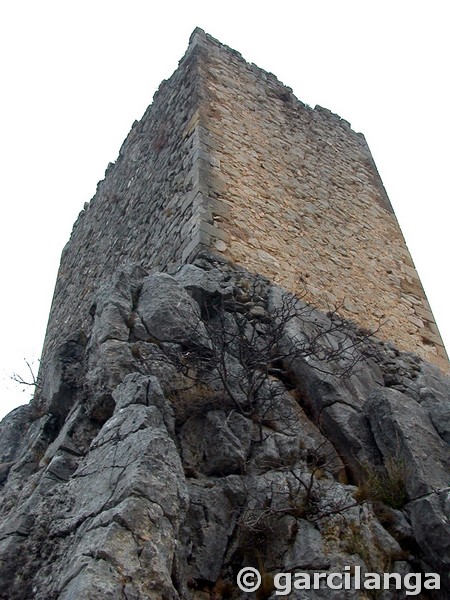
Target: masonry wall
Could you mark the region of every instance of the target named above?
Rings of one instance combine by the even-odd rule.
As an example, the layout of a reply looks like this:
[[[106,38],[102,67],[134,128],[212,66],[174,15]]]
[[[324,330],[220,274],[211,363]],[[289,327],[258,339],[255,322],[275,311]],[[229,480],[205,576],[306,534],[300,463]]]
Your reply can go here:
[[[74,331],[89,328],[89,310],[97,289],[106,281],[120,264],[133,261],[149,269],[169,270],[182,262],[183,253],[196,232],[202,210],[196,199],[198,183],[198,142],[193,119],[200,101],[197,50],[194,43],[188,50],[178,69],[168,81],[163,82],[142,119],[134,124],[120,151],[117,161],[109,166],[92,200],[80,214],[74,226],[70,240],[63,251],[52,304],[44,348],[44,355]]]
[[[229,258],[253,271],[260,272],[289,289],[305,294],[308,301],[322,308],[338,307],[341,315],[377,332],[380,337],[391,340],[403,349],[415,352],[444,366],[448,366],[445,350],[417,273],[364,137],[353,131],[348,123],[325,109],[305,106],[271,74],[245,62],[239,54],[220,44],[200,31],[198,35],[203,44],[201,70],[205,88],[201,125],[203,141],[208,144],[211,186],[205,191],[221,203],[222,211],[214,215],[214,224],[221,232],[221,240],[210,240],[213,246]]]
[[[49,351],[74,331],[90,329],[90,311],[97,290],[122,263],[134,262],[148,269],[169,270],[194,258],[200,249],[207,248],[302,295],[313,304],[326,309],[339,307],[339,313],[366,328],[379,329],[378,335],[447,368],[449,363],[422,287],[363,135],[353,132],[348,123],[324,109],[305,106],[271,74],[245,62],[241,56],[198,29],[192,35],[188,49],[173,77],[162,83],[143,119],[133,125],[115,164],[110,165],[93,198],[79,216],[62,257],[44,346],[43,361]]]

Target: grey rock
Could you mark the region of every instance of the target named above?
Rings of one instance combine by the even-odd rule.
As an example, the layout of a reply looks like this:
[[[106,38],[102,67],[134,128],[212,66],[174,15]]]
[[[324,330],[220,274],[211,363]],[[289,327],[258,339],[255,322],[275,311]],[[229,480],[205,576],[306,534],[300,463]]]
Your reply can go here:
[[[422,498],[420,498],[408,504],[407,509],[410,518],[416,541],[422,552],[424,560],[436,568],[441,572],[448,573],[450,569],[450,512],[446,503],[446,499],[448,499],[449,492],[448,487],[439,493],[432,493]]]
[[[230,297],[231,293],[227,286],[223,285],[223,274],[217,269],[205,270],[192,264],[184,264],[176,273],[174,277],[190,294],[197,303],[201,309],[211,307],[216,303],[224,300]]]
[[[150,336],[160,341],[172,342],[203,347],[208,347],[210,342],[200,316],[199,307],[184,289],[172,276],[160,273],[148,276],[144,280],[142,289],[139,299],[137,310]]]
[[[357,478],[363,474],[364,465],[378,463],[381,455],[375,443],[366,415],[340,401],[323,409],[319,422],[321,428],[325,435],[335,447],[345,464]]]
[[[429,397],[420,404],[425,408],[426,408],[430,416],[432,422],[436,430],[443,440],[450,446],[450,403],[448,399],[433,399]]]
[[[114,403],[112,397],[112,392],[124,379],[126,375],[136,371],[136,360],[128,343],[118,340],[108,339],[98,346],[95,352],[91,353],[88,360],[88,371],[85,378],[85,387],[88,392],[88,397],[84,408],[88,414],[100,422],[104,422],[112,415],[114,408]]]
[[[2,484],[7,478],[10,470],[14,463],[13,461],[9,462],[6,462],[0,463],[0,484]]]
[[[299,436],[288,436],[274,431],[266,427],[263,427],[254,435],[258,442],[252,454],[251,461],[248,467],[260,470],[267,470],[267,469],[293,465],[299,460],[301,443]]]
[[[377,445],[386,460],[391,459],[402,461],[404,467],[406,488],[410,499],[417,498],[434,490],[440,489],[448,484],[448,475],[450,464],[450,449],[438,435],[427,412],[415,401],[396,390],[390,389],[378,389],[373,392],[365,407],[365,412],[369,421]]]
[[[190,576],[194,578],[214,582],[218,579],[223,565],[224,557],[229,541],[238,521],[238,515],[234,509],[235,503],[235,494],[240,492],[233,481],[219,481],[207,487],[198,482],[193,481],[189,486],[190,506],[185,525],[185,545]]]
[[[395,539],[399,541],[400,545],[408,548],[412,548],[416,545],[413,528],[403,512],[392,508],[388,506],[385,505],[377,507],[376,512],[377,517],[381,525],[391,533]]]
[[[53,353],[46,364],[45,375],[43,379],[41,396],[44,400],[48,412],[60,418],[64,418],[73,406],[78,388],[81,386],[81,378],[83,371],[83,364],[86,341],[81,333],[72,337],[60,345]]]
[[[383,384],[383,376],[380,368],[371,359],[368,363],[355,343],[351,332],[340,325],[335,326],[327,316],[309,306],[300,300],[292,300],[292,296],[272,285],[269,295],[269,312],[279,319],[281,314],[286,322],[280,342],[282,352],[286,354],[285,365],[297,384],[301,397],[302,406],[313,418],[327,438],[335,447],[355,477],[361,473],[361,465],[374,462],[380,457],[363,411],[363,407],[373,389]],[[330,355],[334,360],[326,360]],[[311,339],[316,341],[311,344]]]
[[[21,444],[30,426],[33,419],[33,408],[29,405],[24,405],[15,409],[6,416],[0,423],[0,463],[7,463],[13,461],[21,449]]]
[[[264,307],[256,305],[257,306],[252,306],[249,311],[249,315],[257,319],[267,319],[268,315],[268,314]]]
[[[84,411],[82,405],[76,405],[72,410],[68,416],[56,439],[51,443],[49,445],[42,460],[48,464],[58,451],[61,450],[69,452],[72,454],[81,456],[83,453],[83,449],[79,447],[72,435],[80,420],[83,420]],[[88,423],[81,424],[84,425],[88,428]]]
[[[197,469],[207,475],[226,475],[243,471],[250,448],[253,425],[251,421],[240,414],[234,411],[227,415],[224,411],[209,411],[205,417],[193,417],[187,420],[180,431],[180,441],[183,453],[183,461],[191,469]]]
[[[145,376],[137,373],[133,373],[125,376],[123,383],[116,388],[113,393],[113,398],[115,402],[115,411],[116,413],[133,404],[140,404],[146,406],[155,407],[162,416],[165,425],[170,434],[174,436],[175,425],[175,421],[173,408],[164,395],[161,386],[157,377],[153,375]]]
[[[407,508],[416,540],[420,547],[426,561],[441,570],[448,570],[450,566],[450,513],[444,499],[448,496],[449,448],[439,436],[431,422],[428,412],[417,403],[395,390],[385,389],[374,392],[367,405],[366,409],[376,442],[386,459],[391,458],[401,462],[409,501]]]
[[[374,542],[374,546],[380,549],[385,557],[396,558],[402,555],[402,550],[397,540],[374,518],[371,522],[370,527]]]
[[[288,549],[283,561],[287,571],[297,570],[304,571],[310,569],[324,570],[330,567],[330,562],[325,553],[322,536],[316,527],[310,522],[301,519],[296,522],[298,530],[293,543]]]
[[[434,378],[426,377],[428,385],[419,388],[419,401],[422,407],[426,409],[436,430],[444,441],[450,445],[450,381],[447,386],[443,387],[442,382]],[[419,378],[419,383],[424,383],[423,379]]]
[[[111,303],[104,307],[102,311],[96,313],[95,331],[98,344],[110,340],[127,341],[129,336],[129,328],[127,324],[128,313],[120,307]]]
[[[46,470],[46,473],[42,480],[48,487],[47,489],[51,487],[46,480],[46,478],[52,478],[59,482],[64,481],[68,481],[70,477],[77,467],[77,463],[69,453],[62,451],[52,458]]]
[[[101,287],[97,293],[91,312],[94,316],[94,320],[90,345],[100,344],[108,340],[128,341],[131,318],[135,300],[143,280],[147,273],[144,269],[136,265],[125,265],[116,271],[108,282]]]
[[[79,565],[80,572],[71,579],[63,589],[59,597],[62,600],[76,600],[80,598],[89,598],[93,600],[110,599],[114,599],[127,600],[123,592],[123,586],[119,574],[113,570],[107,562],[102,560],[86,559],[83,563]]]
[[[58,587],[64,591],[67,579],[70,590],[75,585],[71,571],[80,582],[77,586],[91,585],[85,582],[86,574],[90,572],[88,582],[103,568],[97,559],[106,560],[109,570],[113,564],[131,573],[135,572],[135,585],[141,586],[140,597],[144,594],[145,581],[154,576],[152,589],[175,596],[170,577],[170,562],[173,558],[174,541],[183,513],[186,509],[187,494],[178,453],[166,430],[162,414],[153,406],[147,407],[137,403],[119,410],[93,441],[87,460],[83,460],[68,485],[67,496],[72,499],[69,512],[62,521],[54,524],[54,533],[73,528],[77,522],[84,522],[76,543],[72,544],[67,560],[64,578],[59,581]],[[90,559],[80,559],[87,564],[76,567],[77,557],[96,557],[97,562],[89,567]],[[111,579],[111,587],[115,590],[116,574]],[[95,488],[96,493],[93,497],[88,491]]]
[[[273,352],[287,354],[282,361],[267,352],[273,321],[283,315],[284,292],[225,265],[209,263],[181,269],[174,277],[125,268],[97,293],[86,332],[69,337],[46,363],[40,400],[6,418],[0,427],[5,436],[0,442],[5,459],[0,465],[0,577],[11,600],[70,598],[176,599],[218,597],[230,592],[238,565],[257,564],[267,571],[341,571],[346,564],[382,571],[387,563],[407,574],[419,560],[425,569],[445,574],[450,563],[448,541],[448,465],[445,416],[447,381],[421,361],[372,341],[356,350],[357,370],[344,373],[352,361],[354,326],[343,324],[332,333],[329,317],[300,302],[283,327]],[[366,468],[377,468],[391,456],[404,462],[409,503],[401,510],[354,501],[357,488],[345,482],[363,477]],[[360,592],[322,589],[291,592],[295,598],[358,598]],[[257,352],[265,353],[252,372],[238,335],[254,341]],[[201,302],[214,303],[214,314],[199,309]],[[184,375],[170,356],[175,354],[184,360]],[[310,339],[319,334],[320,342],[311,352]],[[385,591],[381,598],[396,600],[394,591]],[[325,361],[331,351],[337,360]]]

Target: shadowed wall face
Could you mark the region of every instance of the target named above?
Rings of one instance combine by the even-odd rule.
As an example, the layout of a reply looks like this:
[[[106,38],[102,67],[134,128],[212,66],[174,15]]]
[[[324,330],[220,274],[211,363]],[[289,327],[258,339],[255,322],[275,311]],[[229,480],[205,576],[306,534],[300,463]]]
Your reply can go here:
[[[188,125],[199,103],[197,54],[194,49],[189,49],[177,70],[169,80],[162,83],[152,103],[139,122],[135,122],[120,151],[117,161],[109,165],[93,199],[80,214],[74,226],[71,237],[62,254],[44,348],[44,359],[49,350],[60,343],[74,331],[81,329],[88,331],[90,326],[89,312],[96,292],[103,283],[108,280],[119,266],[128,262],[136,263],[148,269],[168,270],[181,263],[182,254],[198,221],[198,217],[192,193],[195,158],[195,131]]]
[[[211,180],[218,182],[219,190],[216,194],[228,211],[214,217],[214,224],[228,234],[228,244],[215,244],[229,258],[253,271],[260,272],[293,291],[305,292],[307,301],[322,308],[339,307],[339,314],[377,332],[380,337],[391,340],[401,348],[415,352],[434,362],[448,365],[444,348],[418,276],[364,137],[352,131],[348,123],[325,109],[306,107],[273,76],[246,62],[239,55],[208,38],[201,66],[208,101],[202,124],[210,147]]]

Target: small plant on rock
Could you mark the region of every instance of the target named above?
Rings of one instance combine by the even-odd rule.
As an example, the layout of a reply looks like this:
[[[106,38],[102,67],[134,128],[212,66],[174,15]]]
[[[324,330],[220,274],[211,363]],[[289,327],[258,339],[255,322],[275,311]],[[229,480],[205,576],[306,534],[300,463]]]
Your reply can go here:
[[[381,502],[395,509],[400,509],[405,505],[408,500],[405,482],[406,478],[406,468],[403,460],[398,457],[388,457],[383,468],[364,465],[364,474],[362,479],[355,494],[355,499],[361,502],[367,500],[374,502]]]

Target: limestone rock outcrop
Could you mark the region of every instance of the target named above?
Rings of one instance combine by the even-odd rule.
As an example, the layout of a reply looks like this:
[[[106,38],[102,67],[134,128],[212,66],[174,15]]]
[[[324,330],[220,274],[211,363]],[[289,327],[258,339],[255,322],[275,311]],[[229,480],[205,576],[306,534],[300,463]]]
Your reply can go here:
[[[0,423],[0,598],[15,600],[178,599],[245,598],[236,585],[236,573],[244,566],[255,566],[264,571],[266,584],[277,571],[342,571],[344,565],[372,572],[440,573],[442,589],[426,597],[447,598],[450,563],[449,486],[449,380],[439,370],[415,355],[402,352],[333,314],[324,314],[264,279],[205,253],[172,274],[151,273],[131,264],[118,271],[98,292],[82,330],[75,330],[47,358],[44,381],[30,406],[17,408]],[[322,589],[308,592],[308,598],[363,598],[362,592]],[[382,591],[383,599],[405,598],[404,591]],[[267,585],[257,598],[271,597],[273,586]]]

